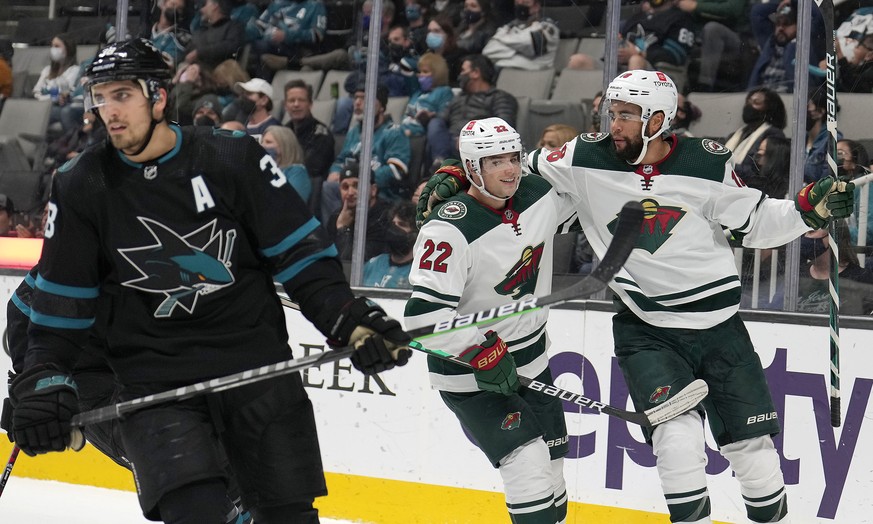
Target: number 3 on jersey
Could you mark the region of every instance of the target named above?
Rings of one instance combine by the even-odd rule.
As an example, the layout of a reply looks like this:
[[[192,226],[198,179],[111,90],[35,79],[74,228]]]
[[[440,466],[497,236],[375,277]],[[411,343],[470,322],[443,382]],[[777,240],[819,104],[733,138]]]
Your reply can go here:
[[[268,171],[267,167],[274,177],[270,180],[270,184],[275,187],[278,188],[285,184],[287,180],[282,170],[278,166],[273,158],[269,155],[266,155],[260,159],[260,169],[263,171]]]
[[[447,242],[440,242],[437,244],[431,239],[427,239],[424,244],[424,251],[419,264],[419,268],[423,270],[432,270],[437,272],[446,273],[447,269],[446,259],[452,254],[452,246]]]

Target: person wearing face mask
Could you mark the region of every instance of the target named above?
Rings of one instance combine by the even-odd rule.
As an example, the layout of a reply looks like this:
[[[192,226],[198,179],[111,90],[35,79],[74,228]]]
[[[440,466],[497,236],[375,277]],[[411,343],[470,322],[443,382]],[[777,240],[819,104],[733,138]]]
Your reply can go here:
[[[676,136],[692,137],[694,136],[689,129],[692,124],[700,120],[702,113],[699,107],[690,102],[681,92],[678,96],[677,113],[675,118],[671,124],[671,130]]]
[[[273,104],[272,99],[273,92],[272,87],[267,81],[260,78],[253,78],[247,82],[236,82],[234,89],[238,96],[237,100],[233,103],[237,105],[237,119],[245,124],[247,134],[259,139],[268,126],[281,125],[280,121],[272,115]]]
[[[217,127],[221,122],[221,115],[223,108],[221,103],[217,96],[212,94],[206,94],[198,99],[195,103],[192,115],[193,125],[198,126],[204,126]]]
[[[308,172],[304,164],[304,154],[299,142],[293,131],[287,127],[279,125],[267,127],[260,141],[262,146],[282,171],[287,181],[297,192],[304,201],[308,201],[311,194],[311,183]]]
[[[63,35],[59,35],[52,38],[50,52],[50,64],[43,68],[37,81],[32,90],[33,97],[39,100],[51,100],[52,104],[50,115],[50,124],[61,123],[62,119],[62,108],[70,102],[70,93],[75,89],[81,72],[76,60],[76,43]]]
[[[787,124],[787,113],[781,97],[774,91],[765,87],[757,87],[747,93],[742,111],[742,117],[744,125],[723,139],[724,145],[733,152],[734,170],[737,175],[747,183],[756,176],[759,170],[754,158],[762,142],[771,137],[785,138],[783,130]]]
[[[158,21],[152,26],[150,39],[159,50],[170,56],[174,66],[185,59],[185,51],[191,41],[191,35],[183,26],[185,15],[186,4],[185,0],[162,0],[158,2]]]
[[[831,168],[828,163],[829,134],[825,122],[827,111],[826,106],[828,102],[826,85],[822,84],[817,86],[810,86],[809,91],[810,95],[807,105],[806,134],[806,155],[804,165],[804,183],[814,182],[831,175]],[[837,140],[843,140],[843,134],[837,129]],[[839,113],[840,109],[839,104],[835,102],[836,106],[836,112]]]
[[[427,5],[419,0],[406,0],[405,5],[404,14],[408,23],[409,36],[417,53],[422,54],[427,50],[426,39],[428,31],[426,22],[429,16]]]
[[[556,54],[560,36],[558,27],[553,21],[542,16],[542,5],[540,0],[515,0],[515,19],[499,28],[483,49],[482,53],[493,61],[498,69],[505,67],[529,70],[540,70],[554,67]]]
[[[467,54],[476,54],[481,53],[488,41],[497,30],[493,20],[490,0],[464,0],[464,10],[461,13],[461,22],[457,29],[458,38],[457,45],[460,50]]]
[[[455,28],[450,17],[444,14],[438,14],[428,24],[428,33],[426,39],[426,44],[429,51],[441,55],[445,60],[449,66],[449,83],[455,83],[460,72],[460,63],[461,59],[464,55],[463,51],[457,47],[457,37]]]
[[[838,175],[841,179],[850,180],[865,175],[870,172],[869,168],[870,162],[868,153],[862,144],[853,140],[844,139],[837,142]],[[862,195],[860,186],[855,188],[855,211],[847,221],[853,245],[869,246],[873,245],[873,191],[869,191],[867,197],[868,201],[866,219],[860,215],[860,207]],[[867,256],[865,261],[867,269],[873,269],[873,257]],[[863,239],[859,237],[859,229],[864,226],[866,220],[866,232]]]
[[[420,58],[418,65],[418,81],[420,88],[410,99],[400,126],[407,136],[427,136],[428,151],[427,158],[428,163],[440,163],[451,154],[452,142],[443,116],[453,97],[452,89],[448,84],[448,65],[443,57],[434,53],[427,53]]]
[[[413,256],[413,249],[418,231],[415,225],[415,203],[408,201],[400,201],[392,206],[389,213],[390,224],[384,237],[389,250],[368,260],[364,265],[362,283],[364,287],[396,288],[410,289],[409,278]]]

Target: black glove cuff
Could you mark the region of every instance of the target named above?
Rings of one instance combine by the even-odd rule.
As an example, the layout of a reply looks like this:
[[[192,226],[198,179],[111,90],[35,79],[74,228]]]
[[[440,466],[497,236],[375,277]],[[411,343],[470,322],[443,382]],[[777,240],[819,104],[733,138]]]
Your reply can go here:
[[[372,316],[385,316],[384,310],[374,302],[364,297],[358,297],[344,305],[330,324],[330,330],[328,334],[328,344],[335,347],[345,347],[349,345],[351,334],[358,325],[368,325],[371,323],[367,319]]]
[[[19,399],[26,396],[45,395],[57,392],[63,389],[69,389],[78,399],[78,387],[70,374],[61,371],[57,366],[50,364],[42,364],[31,367],[14,378],[9,387],[10,398],[14,407]]]

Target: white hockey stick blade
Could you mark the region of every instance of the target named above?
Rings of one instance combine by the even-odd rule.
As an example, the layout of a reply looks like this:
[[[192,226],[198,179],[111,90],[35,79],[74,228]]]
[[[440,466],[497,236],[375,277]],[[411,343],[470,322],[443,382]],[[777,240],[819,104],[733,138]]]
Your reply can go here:
[[[655,426],[672,419],[689,411],[699,404],[708,394],[708,386],[704,380],[700,379],[696,379],[674,396],[663,403],[644,412],[648,420],[650,426]]]

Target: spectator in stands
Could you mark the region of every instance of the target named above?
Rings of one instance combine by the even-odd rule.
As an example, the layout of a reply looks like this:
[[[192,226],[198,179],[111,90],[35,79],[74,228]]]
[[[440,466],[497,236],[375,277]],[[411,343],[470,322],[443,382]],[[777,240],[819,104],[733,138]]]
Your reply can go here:
[[[826,126],[827,104],[827,90],[825,84],[817,87],[810,86],[810,95],[807,107],[807,115],[806,126],[807,130],[806,143],[806,154],[804,166],[804,183],[814,182],[824,177],[831,175],[831,168],[828,162],[829,133]],[[837,139],[842,140],[844,135],[837,129]],[[835,102],[837,112],[841,111],[839,105]]]
[[[759,190],[773,198],[785,198],[788,191],[791,141],[783,136],[774,135],[761,140],[754,157],[756,169],[743,180],[748,186]]]
[[[261,66],[255,76],[271,80],[275,71],[288,68],[299,68],[301,57],[318,54],[325,35],[327,24],[327,14],[324,4],[318,0],[272,0],[263,13],[256,19],[250,20],[249,26],[255,25],[260,31],[262,37],[253,43],[252,50]]]
[[[367,260],[363,268],[362,285],[366,287],[393,288],[407,289],[411,288],[408,279],[413,258],[413,249],[418,231],[415,225],[416,204],[409,201],[399,201],[392,206],[389,212],[390,223],[387,228],[385,238],[388,251]]]
[[[13,74],[11,68],[12,58],[14,51],[10,40],[4,38],[0,38],[0,110],[6,98],[10,98],[13,93]]]
[[[858,36],[859,40],[853,49],[851,59],[844,56],[840,44],[836,44],[836,53],[838,60],[838,68],[839,72],[837,79],[839,91],[870,94],[873,90],[873,33]]]
[[[83,116],[81,125],[68,131],[48,144],[46,152],[47,168],[53,169],[62,165],[70,159],[76,156],[88,146],[102,142],[106,139],[106,130],[103,124],[96,120],[94,113],[86,112]]]
[[[702,111],[682,94],[679,92],[676,115],[671,123],[670,129],[673,134],[682,137],[691,137],[695,136],[690,131],[690,127],[702,117]]]
[[[796,0],[790,2],[782,1],[774,12],[773,3],[754,5],[752,11],[753,30],[757,26],[756,34],[760,33],[763,27],[771,27],[770,36],[763,42],[759,42],[761,53],[752,70],[748,84],[748,89],[763,86],[780,93],[793,93],[796,47],[797,23],[797,5]],[[813,9],[813,40],[810,46],[810,64],[818,64],[824,57],[823,38],[815,37],[817,29],[819,35],[823,34],[823,25],[820,13],[817,9]],[[812,78],[810,85],[814,85],[821,80]],[[767,10],[771,11],[765,18],[761,17]]]
[[[171,119],[182,125],[189,125],[193,123],[192,117],[195,101],[205,95],[218,93],[218,85],[210,71],[198,63],[182,64],[176,75],[171,92],[172,107],[169,112]]]
[[[723,63],[739,65],[743,44],[740,34],[748,30],[748,19],[746,15],[748,0],[679,0],[678,7],[693,16],[696,24],[694,30],[701,40],[700,50],[701,60],[695,91],[702,92],[713,91],[719,70]]]
[[[837,148],[838,176],[842,179],[850,180],[868,174],[869,156],[864,146],[853,140],[838,140]],[[848,220],[848,225],[853,245],[869,246],[873,244],[873,189],[868,193],[866,218],[860,215],[861,195],[861,187],[855,187],[855,210]],[[859,231],[866,221],[865,238],[859,239]],[[873,256],[868,258],[873,261]]]
[[[343,164],[337,175],[341,206],[337,211],[333,212],[325,222],[328,232],[335,244],[342,260],[351,260],[354,243],[356,211],[358,202],[359,180],[359,163],[355,157],[351,156]],[[389,252],[386,233],[391,222],[389,215],[392,204],[380,198],[375,176],[371,172],[368,205],[366,236],[364,259],[368,260],[379,254]]]
[[[199,11],[204,25],[192,33],[190,42],[184,62],[191,63],[198,62],[211,69],[225,60],[234,58],[241,49],[244,43],[244,27],[241,23],[230,18],[231,0],[205,0]]]
[[[237,115],[235,119],[245,123],[247,134],[259,139],[268,126],[281,125],[281,122],[272,116],[273,103],[272,98],[273,92],[272,87],[266,80],[259,78],[254,78],[247,82],[234,84],[238,97],[234,103],[237,107]]]
[[[408,103],[400,127],[407,136],[426,136],[429,151],[426,165],[433,163],[441,164],[443,160],[451,155],[452,149],[452,138],[448,133],[445,123],[434,120],[435,116],[445,113],[453,97],[453,93],[448,84],[448,66],[443,56],[433,53],[425,53],[418,62],[418,82],[421,88],[413,94]]]
[[[551,151],[559,150],[564,144],[572,140],[579,135],[579,131],[575,127],[564,124],[551,124],[544,129],[536,148],[545,148]]]
[[[267,127],[263,134],[260,142],[262,146],[273,159],[282,171],[287,181],[298,193],[304,201],[309,201],[311,194],[311,183],[309,175],[304,164],[304,154],[295,134],[290,128],[279,125]]]
[[[457,37],[454,25],[452,25],[451,20],[447,15],[442,14],[434,17],[428,24],[428,33],[426,39],[426,43],[429,50],[442,56],[449,65],[449,83],[455,83],[460,72],[460,61],[464,54],[457,46]]]
[[[223,107],[218,97],[213,94],[206,94],[197,99],[193,106],[192,121],[193,125],[202,126],[216,127],[220,125],[222,121],[221,116]]]
[[[529,70],[541,70],[555,67],[555,58],[560,36],[558,27],[553,21],[542,16],[542,0],[515,0],[515,19],[507,24],[498,28],[481,53],[492,60],[498,69],[505,67]]]
[[[591,102],[591,108],[590,106],[592,121],[588,132],[593,132],[595,133],[600,132],[601,121],[602,115],[601,110],[602,90],[596,93]]]
[[[251,78],[241,65],[235,60],[229,59],[222,62],[212,70],[212,75],[216,85],[216,93],[219,98],[226,111],[229,105],[236,99],[234,88],[237,82],[243,83],[248,82]],[[227,115],[223,114],[223,120],[227,120]]]
[[[463,59],[458,82],[462,92],[452,100],[448,107],[447,114],[444,120],[448,126],[448,134],[453,137],[458,137],[462,127],[472,120],[491,117],[501,118],[511,125],[515,127],[518,110],[518,101],[508,92],[498,89],[493,86],[496,76],[494,65],[485,55],[469,55]],[[453,157],[457,158],[454,154],[457,150],[457,144],[453,143]]]
[[[677,66],[686,66],[688,59],[688,55],[695,43],[694,20],[690,15],[678,7],[679,0],[653,0],[649,2],[652,8],[650,11],[643,11],[632,16],[622,24],[623,45],[618,50],[618,63],[630,69],[653,69],[660,63],[666,63]]]
[[[7,195],[0,193],[0,237],[17,236],[13,223],[14,207],[12,202]]]
[[[336,69],[343,70],[350,69],[364,71],[366,62],[365,49],[368,45],[368,36],[373,4],[372,0],[366,0],[362,3],[360,12],[357,19],[360,23],[348,36],[344,46],[319,54],[304,57],[300,59],[301,66],[311,69],[328,70]],[[387,50],[387,38],[395,13],[395,7],[392,1],[386,1],[382,5],[380,52]],[[380,64],[380,68],[386,68],[387,64]]]
[[[394,25],[388,32],[386,49],[380,49],[380,52],[385,54],[388,64],[388,70],[386,74],[380,74],[380,82],[387,84],[389,91],[389,96],[410,96],[418,90],[418,82],[415,74],[419,57],[409,36],[408,28],[400,25]]]
[[[457,46],[465,55],[474,54],[480,54],[491,37],[495,34],[496,30],[490,0],[464,0],[464,9],[461,14],[461,22],[456,31],[457,35]]]
[[[371,176],[375,181],[380,199],[389,204],[397,200],[407,198],[412,189],[407,186],[408,168],[411,152],[409,139],[386,112],[388,93],[384,85],[377,86],[371,157]],[[353,125],[346,136],[343,146],[331,167],[322,192],[322,217],[329,217],[342,206],[338,189],[340,175],[347,164],[347,159],[352,158],[359,162],[361,151],[361,137],[363,122],[365,94],[364,87],[359,87],[355,93],[355,99]]]
[[[461,21],[461,14],[463,7],[463,2],[455,0],[434,0],[430,2],[430,7],[429,9],[431,18],[442,16],[450,20],[453,27],[457,27]]]
[[[313,213],[317,213],[320,208],[321,186],[327,175],[335,154],[335,146],[334,137],[330,132],[326,125],[318,120],[312,115],[313,91],[312,87],[299,79],[292,79],[284,87],[285,97],[284,102],[285,112],[289,119],[286,125],[294,132],[304,152],[304,161],[310,180],[312,195],[309,202]]]
[[[44,67],[33,89],[33,97],[39,100],[51,100],[52,104],[50,116],[50,123],[61,123],[61,109],[71,101],[71,93],[77,86],[80,74],[80,70],[76,58],[76,44],[63,35],[59,35],[52,38],[50,52],[50,64]]]
[[[840,301],[839,310],[842,315],[869,315],[873,310],[873,272],[861,267],[850,238],[849,229],[844,220],[834,221],[839,245],[839,269]],[[798,295],[797,311],[811,313],[828,313],[830,301],[828,286],[831,264],[831,254],[829,250],[829,238],[827,228],[806,233],[803,237],[818,240],[814,245],[813,257],[806,265],[802,264]]]
[[[760,147],[762,141],[771,137],[785,138],[783,130],[787,124],[787,116],[784,104],[780,96],[774,91],[765,87],[759,87],[751,90],[747,93],[742,111],[742,118],[744,125],[721,141],[733,152],[734,172],[748,184],[758,171],[754,157]],[[772,194],[776,198],[783,196]]]
[[[159,10],[158,19],[152,27],[150,39],[160,51],[165,53],[172,58],[172,62],[174,67],[184,60],[186,55],[186,50],[190,43],[191,35],[182,25],[185,15],[186,4],[185,0],[158,0],[157,5]]]
[[[235,21],[245,28],[244,39],[244,43],[252,43],[260,37],[260,33],[256,26],[249,29],[248,24],[249,20],[257,18],[262,12],[262,8],[255,4],[258,2],[251,2],[244,0],[231,0],[229,18],[233,21]],[[201,12],[197,10],[192,19],[190,25],[190,31],[193,33],[203,28],[205,22]]]
[[[428,9],[429,2],[420,0],[405,0],[405,9],[404,13],[409,24],[409,36],[417,53],[422,54],[427,51],[426,39],[428,32],[427,22],[429,21],[429,16]]]

